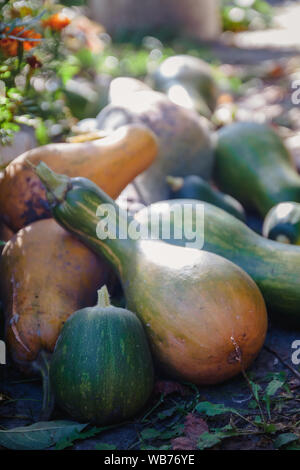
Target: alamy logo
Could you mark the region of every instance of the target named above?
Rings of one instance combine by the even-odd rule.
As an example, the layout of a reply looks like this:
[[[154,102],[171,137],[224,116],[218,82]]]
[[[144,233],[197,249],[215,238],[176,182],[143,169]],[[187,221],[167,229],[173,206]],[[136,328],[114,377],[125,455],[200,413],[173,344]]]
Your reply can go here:
[[[291,87],[295,90],[292,94],[291,99],[292,103],[295,105],[299,105],[300,103],[300,80],[294,80],[292,83]]]
[[[291,359],[293,364],[296,365],[300,365],[300,340],[295,340],[292,344],[292,349],[295,350],[293,354],[292,355],[292,359]]]
[[[6,363],[6,345],[4,341],[0,340],[0,365],[5,365]]]
[[[186,247],[202,249],[204,245],[204,204],[200,203],[173,204],[171,207],[166,203],[162,203],[160,207],[159,213],[149,210],[145,214],[145,223],[140,223],[129,216],[127,211],[110,204],[102,204],[97,207],[96,215],[99,219],[96,230],[97,237],[101,240],[111,239],[152,240],[181,240]]]

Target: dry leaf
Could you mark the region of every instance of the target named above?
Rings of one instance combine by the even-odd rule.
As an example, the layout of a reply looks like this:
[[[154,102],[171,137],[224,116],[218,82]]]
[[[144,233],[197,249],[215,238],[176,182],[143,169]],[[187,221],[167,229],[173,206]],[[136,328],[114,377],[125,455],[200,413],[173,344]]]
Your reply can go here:
[[[173,393],[177,393],[183,396],[187,394],[188,393],[188,389],[177,382],[160,380],[156,382],[154,389],[154,393],[158,395],[158,394],[169,395]]]
[[[185,436],[183,437],[176,438],[172,440],[172,446],[173,450],[197,450],[197,445],[199,437],[202,433],[210,431],[209,430],[207,423],[201,418],[194,415],[190,413],[186,416],[184,430]]]

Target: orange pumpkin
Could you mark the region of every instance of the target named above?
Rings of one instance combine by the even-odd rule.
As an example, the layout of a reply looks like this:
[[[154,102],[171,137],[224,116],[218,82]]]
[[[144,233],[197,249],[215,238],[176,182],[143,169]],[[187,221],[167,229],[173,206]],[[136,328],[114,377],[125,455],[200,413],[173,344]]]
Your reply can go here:
[[[36,222],[19,231],[6,245],[3,251],[0,264],[2,297],[5,319],[6,341],[13,359],[24,372],[33,372],[39,369],[40,356],[42,352],[47,354],[53,351],[62,326],[70,315],[75,311],[83,307],[94,305],[98,288],[112,280],[111,270],[103,260],[99,258],[79,241],[60,226],[52,218]]]

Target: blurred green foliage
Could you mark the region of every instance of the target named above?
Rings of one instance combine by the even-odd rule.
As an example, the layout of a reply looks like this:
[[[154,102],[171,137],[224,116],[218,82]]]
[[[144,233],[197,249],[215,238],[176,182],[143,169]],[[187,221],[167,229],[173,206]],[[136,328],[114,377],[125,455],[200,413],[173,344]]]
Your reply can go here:
[[[272,22],[273,10],[269,3],[263,0],[221,0],[221,14],[224,31],[232,31],[236,32],[251,29],[264,29],[270,26]]]

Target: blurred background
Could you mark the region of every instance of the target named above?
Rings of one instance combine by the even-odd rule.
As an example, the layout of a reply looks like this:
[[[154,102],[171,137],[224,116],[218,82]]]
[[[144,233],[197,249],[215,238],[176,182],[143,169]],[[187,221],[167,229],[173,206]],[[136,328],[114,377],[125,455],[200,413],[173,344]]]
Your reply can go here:
[[[291,87],[299,73],[299,37],[300,1],[230,0],[187,0],[180,2],[172,0],[68,0],[57,2],[53,0],[1,0],[0,5],[1,22],[0,57],[0,90],[2,97],[0,108],[0,127],[1,158],[3,164],[13,156],[33,145],[63,140],[74,133],[79,120],[95,117],[108,102],[109,85],[112,79],[119,76],[135,77],[146,82],[153,72],[167,57],[178,54],[186,54],[200,58],[209,63],[220,92],[212,122],[217,126],[236,120],[249,118],[261,121],[271,121],[286,138],[291,138],[290,144],[297,148],[297,139],[293,139],[299,125],[299,110],[291,101]],[[16,26],[22,29],[23,23],[33,36],[30,42],[18,34],[8,40],[7,32]],[[21,132],[23,145],[15,139],[17,132]],[[16,150],[11,150],[13,139]]]

